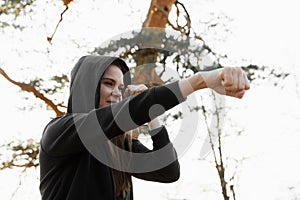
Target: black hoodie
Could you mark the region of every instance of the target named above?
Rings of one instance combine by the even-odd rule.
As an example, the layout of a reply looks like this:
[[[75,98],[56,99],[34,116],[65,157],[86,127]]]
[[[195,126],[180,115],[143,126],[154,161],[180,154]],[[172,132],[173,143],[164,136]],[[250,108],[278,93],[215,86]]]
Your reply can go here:
[[[112,105],[98,108],[100,97],[100,81],[106,69],[110,66],[112,62],[116,61],[123,66],[124,82],[125,86],[131,83],[129,70],[125,62],[119,58],[104,56],[83,56],[77,63],[73,69],[71,74],[70,97],[69,97],[67,114],[63,116],[51,120],[44,130],[40,144],[40,191],[43,200],[114,200],[118,199],[115,195],[113,182],[110,165],[102,161],[103,157],[103,148],[111,138],[123,134],[127,131],[134,129],[150,121],[167,110],[181,103],[184,99],[179,89],[178,82],[174,82],[164,86],[155,87],[147,90],[139,94],[132,96]],[[132,152],[137,153],[153,153],[167,146],[171,147],[163,152],[165,160],[170,160],[168,164],[159,169],[151,170],[153,168],[145,169],[140,169],[141,161],[133,159],[130,166],[133,171],[128,170],[132,176],[145,180],[168,183],[176,181],[179,177],[179,166],[175,149],[170,142],[166,128],[162,128],[149,131],[153,142],[153,149],[149,150],[137,140],[132,139]],[[146,166],[155,166],[163,159],[152,156],[153,160],[148,157],[143,161]],[[127,195],[126,199],[133,199],[132,189]],[[156,105],[160,105],[160,109],[150,109]],[[151,116],[149,116],[149,110],[151,110]]]

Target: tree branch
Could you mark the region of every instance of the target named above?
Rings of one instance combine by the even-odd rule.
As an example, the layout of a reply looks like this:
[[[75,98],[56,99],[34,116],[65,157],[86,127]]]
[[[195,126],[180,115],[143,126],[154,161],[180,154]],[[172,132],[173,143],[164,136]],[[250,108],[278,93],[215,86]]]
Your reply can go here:
[[[220,111],[216,101],[215,93],[213,91],[212,93],[214,100],[216,111],[211,114],[216,115],[217,120],[217,124],[216,126],[218,133],[217,138],[218,142],[218,147],[215,146],[215,142],[213,137],[217,137],[216,136],[213,135],[213,130],[210,129],[208,122],[207,112],[204,106],[202,106],[202,112],[208,133],[211,147],[213,153],[215,166],[217,170],[219,177],[220,182],[222,191],[222,193],[224,200],[229,200],[228,192],[227,191],[227,187],[228,183],[225,179],[225,169],[223,159],[222,148],[221,133],[222,131],[220,125],[221,127],[220,120]],[[202,102],[203,98],[201,97]]]
[[[58,105],[55,105],[51,100],[46,97],[41,93],[37,90],[31,85],[24,83],[15,81],[8,76],[2,68],[0,68],[0,74],[7,80],[11,83],[21,88],[21,90],[22,90],[33,93],[35,96],[45,102],[56,114],[56,116],[60,116],[64,114],[64,112],[63,112],[58,109]]]
[[[174,30],[179,31],[187,36],[189,36],[191,27],[191,20],[188,12],[183,3],[180,3],[180,2],[176,0],[174,4],[176,8],[176,16],[177,14],[176,21],[176,26],[174,25],[168,20],[168,23]],[[186,21],[186,24],[182,26],[178,24],[180,23],[179,22],[180,12],[179,5],[183,8],[184,12],[186,15],[184,17]]]
[[[53,38],[57,30],[59,25],[62,21],[63,19],[63,15],[68,9],[68,5],[65,5],[66,7],[64,11],[60,14],[60,19],[56,26],[54,31],[50,37],[47,37],[47,41],[51,44]]]

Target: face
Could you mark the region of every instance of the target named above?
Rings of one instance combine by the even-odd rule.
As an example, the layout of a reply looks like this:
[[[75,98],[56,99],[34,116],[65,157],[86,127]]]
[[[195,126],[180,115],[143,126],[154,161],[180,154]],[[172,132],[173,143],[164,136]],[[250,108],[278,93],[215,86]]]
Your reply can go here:
[[[100,98],[99,107],[101,107],[109,105],[113,103],[119,102],[122,98],[122,91],[124,90],[123,75],[121,69],[114,65],[111,65],[105,72],[101,81]]]

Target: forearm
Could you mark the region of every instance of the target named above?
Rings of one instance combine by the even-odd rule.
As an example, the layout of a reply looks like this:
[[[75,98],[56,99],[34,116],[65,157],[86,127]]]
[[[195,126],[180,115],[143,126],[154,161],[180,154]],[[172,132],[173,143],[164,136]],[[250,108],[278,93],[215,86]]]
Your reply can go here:
[[[146,123],[148,123],[153,119],[161,115],[167,110],[172,108],[185,100],[182,96],[180,89],[177,81],[163,86],[159,86],[129,97],[117,103],[96,110],[96,115],[97,115],[100,126],[109,139],[121,134],[127,131],[132,130]]]
[[[241,68],[237,67],[225,67],[219,69],[197,73],[188,78],[179,81],[179,87],[183,96],[185,98],[189,95],[195,91],[207,88],[213,89],[215,91],[220,94],[234,97],[238,98],[242,98],[246,90],[248,90],[250,87],[249,81],[245,73]]]
[[[207,88],[207,84],[205,80],[205,72],[198,72],[190,77],[179,81],[179,87],[182,93],[182,96],[185,98],[189,95],[195,91],[202,89]]]
[[[176,151],[170,141],[166,128],[163,125],[160,129],[150,130],[149,135],[150,133],[153,144],[153,149],[151,150],[148,149],[137,140],[133,140],[133,152],[140,153],[145,153],[140,155],[148,158],[144,161],[150,163],[143,163],[144,165],[149,166],[153,166],[153,170],[146,172],[133,173],[132,175],[138,178],[145,180],[151,181],[162,182],[167,183],[177,181],[180,175],[180,166],[178,160]],[[135,161],[132,162],[139,166],[142,164]],[[165,149],[159,153],[156,151],[162,150],[163,147]]]

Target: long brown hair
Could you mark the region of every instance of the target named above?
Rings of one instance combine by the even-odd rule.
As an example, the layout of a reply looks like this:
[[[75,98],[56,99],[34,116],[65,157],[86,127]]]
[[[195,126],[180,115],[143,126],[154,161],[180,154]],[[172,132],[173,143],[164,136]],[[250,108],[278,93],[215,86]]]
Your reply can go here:
[[[121,196],[119,197],[125,198],[127,193],[130,192],[131,188],[131,175],[127,172],[120,171],[112,168],[112,172],[114,187],[116,196]],[[132,144],[132,135],[130,131],[126,133],[111,139],[111,142],[115,145],[122,149],[125,149],[129,151],[133,150],[131,149]],[[127,166],[122,166],[123,164],[124,163],[120,163],[122,159],[121,159],[119,154],[118,152],[111,149],[112,159],[116,161],[118,166],[125,167]],[[125,148],[125,144],[128,148],[129,149]]]
[[[117,197],[122,197],[124,200],[128,192],[130,192],[132,185],[131,187],[132,182],[131,181],[131,176],[129,173],[117,170],[117,169],[112,168],[112,174],[114,186],[115,193]],[[125,149],[129,151],[132,151],[132,131],[130,131],[111,139],[111,142],[118,147],[122,149]],[[111,148],[111,158],[116,162],[118,162],[118,166],[122,165],[120,156],[117,151],[112,150],[115,148]],[[126,70],[122,64],[119,60],[115,60],[112,64],[116,65],[125,74]],[[128,148],[125,148],[125,144],[126,146]]]

